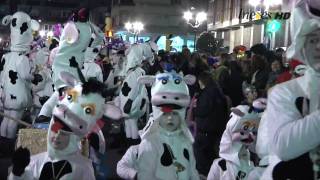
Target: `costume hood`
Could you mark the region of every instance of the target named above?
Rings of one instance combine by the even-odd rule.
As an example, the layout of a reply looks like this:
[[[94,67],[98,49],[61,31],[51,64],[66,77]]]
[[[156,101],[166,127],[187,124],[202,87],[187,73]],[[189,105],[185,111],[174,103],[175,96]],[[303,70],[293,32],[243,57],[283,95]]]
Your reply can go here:
[[[287,58],[289,59],[293,59],[291,58],[297,59],[301,61],[305,61],[307,59],[302,55],[302,50],[304,46],[306,38],[306,34],[307,35],[317,29],[320,28],[320,16],[317,16],[311,12],[312,10],[309,5],[310,4],[318,6],[313,8],[318,10],[320,9],[320,5],[317,0],[309,0],[309,4],[306,0],[300,0],[296,5],[292,12],[292,16],[290,20],[291,26],[290,25],[291,39],[293,40],[292,44],[288,47],[287,52]],[[309,65],[308,61],[303,63],[305,63]]]
[[[50,124],[48,134],[48,152],[51,158],[57,158],[68,155],[72,153],[78,152],[79,149],[78,146],[80,139],[86,136],[98,126],[97,121],[104,115],[112,119],[119,119],[121,116],[121,110],[114,105],[110,103],[105,103],[105,101],[101,94],[102,94],[103,85],[95,80],[90,80],[87,82],[79,83],[76,78],[69,73],[65,72],[61,72],[60,78],[64,81],[64,83],[72,88],[66,90],[65,96],[60,100],[59,99],[58,105],[54,107],[53,111],[53,115]],[[50,138],[52,132],[57,132],[60,130],[67,131],[70,135],[70,141],[67,148],[63,150],[58,150],[53,148],[51,142]]]
[[[226,128],[222,136],[220,144],[220,149],[219,153],[220,157],[224,159],[232,162],[240,166],[239,152],[241,148],[245,145],[252,151],[256,150],[255,149],[255,141],[257,133],[259,123],[262,115],[261,111],[265,110],[266,104],[266,99],[259,99],[254,101],[252,107],[245,105],[240,105],[235,108],[231,108],[232,114],[231,112],[231,117],[227,124]]]
[[[23,12],[17,12],[14,14],[5,16],[2,20],[2,24],[5,25],[9,25],[10,23],[10,30],[11,32],[10,37],[11,39],[10,44],[11,42],[10,50],[20,52],[24,51],[28,51],[30,50],[30,46],[33,40],[32,31],[32,30],[37,31],[40,27],[39,23],[35,20],[31,19],[29,15]]]
[[[94,33],[92,33],[89,45],[86,50],[85,55],[85,62],[94,62],[95,59],[99,53],[105,43],[105,39],[104,34],[96,25],[92,24],[91,25],[91,26],[94,31]]]
[[[141,135],[142,139],[154,132],[159,130],[159,124],[158,120],[161,115],[166,112],[174,111],[178,113],[182,121],[180,124],[180,128],[184,134],[186,138],[193,142],[193,138],[186,124],[185,118],[186,110],[189,104],[190,100],[189,92],[187,84],[193,84],[195,81],[195,77],[191,75],[182,76],[173,71],[170,72],[162,73],[155,76],[143,76],[138,79],[138,83],[152,85],[151,92],[151,101],[152,105],[153,113],[148,123],[144,129]]]
[[[130,69],[141,65],[144,58],[143,57],[143,52],[140,46],[138,45],[133,45],[126,51],[127,62],[125,70],[127,73],[129,70]]]

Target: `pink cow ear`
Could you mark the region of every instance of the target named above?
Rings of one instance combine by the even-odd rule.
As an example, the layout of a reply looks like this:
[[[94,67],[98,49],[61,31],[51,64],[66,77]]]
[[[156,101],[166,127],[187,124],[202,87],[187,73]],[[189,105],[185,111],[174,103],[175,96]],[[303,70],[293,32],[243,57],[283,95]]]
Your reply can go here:
[[[183,78],[186,83],[186,84],[191,85],[193,85],[196,81],[196,77],[192,75],[189,74],[183,77]]]
[[[240,110],[236,108],[231,108],[231,111],[235,114],[241,117],[243,117],[245,114]]]
[[[110,118],[116,120],[120,119],[122,117],[122,113],[120,108],[116,106],[111,102],[107,102],[105,105],[105,110],[104,114],[105,116]]]
[[[76,27],[75,23],[71,22],[68,22],[64,28],[62,34],[61,38],[68,43],[71,44],[75,43],[78,39],[79,37],[79,33],[77,28]]]
[[[71,74],[69,72],[63,71],[61,72],[60,73],[60,79],[68,86],[72,87],[76,86],[76,85],[78,82],[76,78]]]
[[[138,78],[138,82],[139,84],[150,85],[150,86],[154,83],[156,78],[154,77],[156,76],[142,76]]]

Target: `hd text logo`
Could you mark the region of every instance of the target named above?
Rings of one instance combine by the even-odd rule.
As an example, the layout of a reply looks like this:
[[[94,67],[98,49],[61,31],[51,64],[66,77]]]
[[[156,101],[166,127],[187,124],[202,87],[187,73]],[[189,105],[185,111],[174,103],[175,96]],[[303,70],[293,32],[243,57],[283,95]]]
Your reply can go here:
[[[241,9],[238,18],[239,16],[239,19],[257,20],[263,19],[266,20],[287,20],[291,17],[291,13],[289,12],[271,12],[265,11],[259,12],[261,11],[251,12],[246,12]]]

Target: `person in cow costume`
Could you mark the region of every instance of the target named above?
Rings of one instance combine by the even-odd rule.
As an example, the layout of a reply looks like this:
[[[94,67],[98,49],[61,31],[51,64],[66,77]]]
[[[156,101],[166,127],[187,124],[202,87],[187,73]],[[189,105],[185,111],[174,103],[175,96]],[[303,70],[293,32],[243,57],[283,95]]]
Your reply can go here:
[[[105,115],[113,119],[119,119],[121,116],[121,110],[112,104],[105,103],[102,91],[103,84],[94,79],[90,79],[83,83],[79,83],[75,77],[66,72],[61,72],[61,81],[67,84],[69,88],[65,92],[63,97],[54,108],[48,131],[47,140],[47,151],[30,157],[30,154],[27,149],[19,148],[14,153],[12,162],[13,164],[12,171],[10,174],[8,179],[12,180],[47,179],[76,179],[91,180],[95,179],[91,161],[80,153],[79,144],[82,138],[89,134],[97,125],[97,121],[104,115]]]
[[[32,117],[37,117],[42,107],[42,106],[49,98],[53,93],[54,92],[52,78],[51,80],[51,75],[52,71],[47,66],[48,59],[49,57],[49,53],[47,49],[46,48],[42,48],[36,53],[34,62],[35,66],[35,72],[36,72],[41,75],[43,79],[41,82],[33,84],[32,86],[33,98],[33,110]],[[31,118],[34,119],[36,118]]]
[[[228,179],[232,180],[239,179],[248,179],[249,175],[255,168],[254,162],[251,161],[252,155],[255,151],[255,145],[257,132],[262,112],[266,106],[266,99],[261,98],[254,101],[252,106],[244,105],[240,105],[235,108],[230,109],[232,110],[231,117],[229,121],[221,139],[220,146],[219,158],[213,162],[208,175],[208,180],[221,180]]]
[[[92,35],[90,43],[85,52],[84,61],[84,65],[82,71],[83,74],[86,79],[91,78],[96,78],[98,81],[103,82],[103,75],[101,67],[95,62],[98,55],[101,49],[105,42],[104,37],[104,33],[96,26],[92,24],[91,24],[94,28],[96,33],[92,33]]]
[[[265,127],[259,129],[259,136],[263,136],[264,144],[259,149],[267,148],[266,154],[274,158],[269,158],[269,166],[264,175],[263,179],[319,179],[320,161],[319,150],[320,140],[320,85],[319,81],[320,69],[320,2],[317,0],[300,0],[295,6],[292,12],[291,23],[291,33],[293,41],[287,51],[287,55],[288,59],[294,58],[305,62],[308,67],[304,76],[286,82],[275,86],[268,97],[268,105],[265,116],[261,120]]]
[[[186,109],[189,104],[190,98],[187,84],[193,84],[195,81],[195,77],[190,75],[183,77],[172,70],[171,72],[162,73],[155,76],[142,76],[138,81],[143,84],[153,84],[151,90],[151,100],[153,112],[147,124],[141,134],[141,142],[138,151],[137,168],[138,170],[137,177],[142,180],[149,179],[181,179],[185,180],[189,179],[195,180],[199,179],[199,176],[195,166],[195,162],[192,145],[193,141],[193,137],[188,128],[185,121],[185,117]]]
[[[53,73],[52,76],[53,86],[55,91],[53,94],[42,107],[38,117],[37,116],[37,121],[47,121],[51,117],[53,107],[55,106],[62,94],[66,87],[59,77],[59,73],[62,71],[67,71],[77,78],[78,81],[85,81],[85,78],[81,70],[84,66],[84,54],[88,47],[91,47],[95,38],[90,37],[100,37],[101,31],[93,23],[87,22],[89,15],[87,9],[81,9],[76,13],[74,13],[72,17],[72,21],[69,21],[65,26],[63,30],[60,38],[58,50],[54,56],[54,60],[50,60],[52,63],[52,69]]]
[[[39,26],[38,22],[32,19],[25,12],[16,12],[15,14],[6,16],[1,20],[4,25],[10,25],[11,35],[10,34],[11,41],[10,52],[3,55],[0,64],[0,82],[1,100],[3,104],[4,113],[14,118],[19,119],[23,116],[24,110],[32,105],[31,83],[37,83],[43,80],[40,74],[34,74],[34,68],[31,61],[29,60],[28,55],[33,38],[32,34],[32,30],[38,30]],[[1,136],[12,139],[16,137],[17,123],[5,117],[1,124]]]
[[[95,39],[91,37],[93,33],[98,35],[101,31],[95,26],[90,22],[88,22],[89,14],[88,10],[81,8],[78,12],[74,13],[72,17],[72,21],[69,21],[65,26],[61,35],[59,43],[59,49],[54,59],[52,67],[53,73],[52,77],[54,85],[57,91],[63,83],[59,77],[60,71],[67,71],[71,73],[75,77],[79,80],[84,81],[84,77],[81,74],[81,70],[84,65],[84,54],[87,48],[93,41]]]
[[[145,60],[144,45],[134,45],[128,50],[127,59],[127,64],[125,70],[127,74],[122,85],[119,97],[120,97],[120,106],[123,111],[125,119],[125,128],[126,136],[128,140],[128,144],[133,145],[131,144],[136,144],[139,138],[137,120],[144,115],[147,111],[148,105],[149,103],[147,91],[145,85],[137,83],[137,79],[142,76],[145,75],[145,71],[141,68],[143,60]]]

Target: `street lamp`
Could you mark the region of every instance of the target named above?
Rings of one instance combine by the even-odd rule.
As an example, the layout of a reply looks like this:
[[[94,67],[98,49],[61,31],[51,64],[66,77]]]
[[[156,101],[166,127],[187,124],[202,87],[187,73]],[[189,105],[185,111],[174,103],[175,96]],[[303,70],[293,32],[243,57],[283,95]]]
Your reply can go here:
[[[132,23],[130,22],[125,23],[125,28],[129,33],[134,34],[134,40],[135,38],[138,42],[138,35],[144,28],[144,27],[143,23],[142,23],[138,21]]]
[[[188,11],[184,12],[183,18],[186,20],[187,24],[188,24],[192,27],[194,28],[198,28],[203,22],[207,20],[207,13],[203,12],[204,11],[200,12],[199,12],[194,16],[192,12],[191,11]],[[195,16],[195,20],[194,18]]]
[[[184,13],[183,17],[186,21],[188,25],[189,24],[193,29],[194,27],[194,34],[195,32],[194,39],[194,52],[196,49],[196,37],[197,29],[203,22],[207,20],[207,13],[202,11],[197,13],[194,12],[194,13],[189,10],[185,12]],[[194,8],[191,8],[191,10],[194,10]]]

